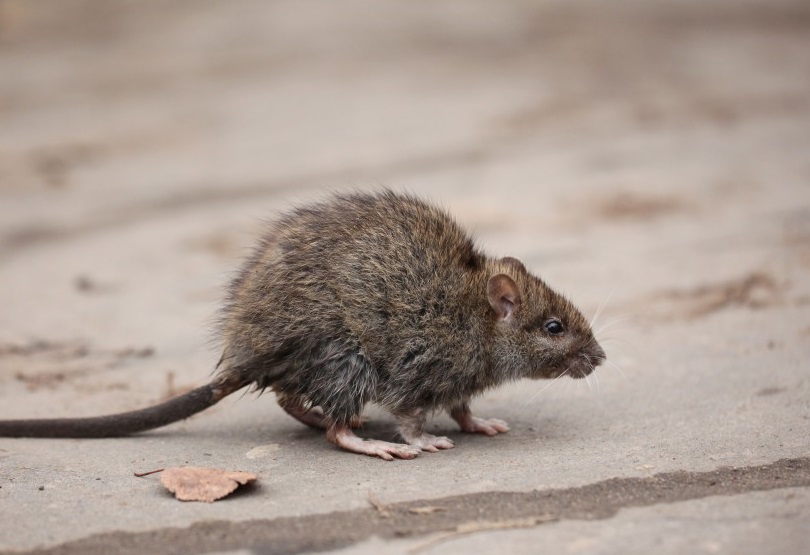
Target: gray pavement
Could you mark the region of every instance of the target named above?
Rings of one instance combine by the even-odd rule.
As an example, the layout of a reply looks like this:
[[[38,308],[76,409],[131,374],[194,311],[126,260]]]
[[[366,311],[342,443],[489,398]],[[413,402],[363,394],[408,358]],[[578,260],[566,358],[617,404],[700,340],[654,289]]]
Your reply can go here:
[[[491,254],[514,255],[593,316],[610,361],[591,381],[520,382],[490,392],[474,402],[475,412],[508,420],[512,431],[496,438],[462,436],[444,414],[431,419],[430,428],[456,439],[455,450],[390,463],[345,453],[283,414],[270,395],[235,397],[188,421],[138,437],[95,441],[0,439],[0,552],[96,553],[225,552],[293,553],[331,549],[337,552],[804,553],[808,550],[810,419],[810,4],[796,1],[642,2],[551,1],[398,3],[390,2],[6,2],[0,12],[0,418],[87,415],[138,408],[207,381],[218,355],[211,333],[223,287],[266,220],[292,205],[338,190],[390,187],[412,191],[447,206]],[[182,463],[258,472],[260,485],[214,505],[180,503],[161,490],[158,477],[134,478],[133,473]],[[371,407],[364,434],[392,437],[393,419]],[[639,505],[627,491],[652,492],[650,484],[671,484],[668,492]],[[388,519],[369,504],[370,496],[393,511]],[[435,513],[409,514],[408,507],[443,507]],[[520,501],[498,504],[511,491]]]

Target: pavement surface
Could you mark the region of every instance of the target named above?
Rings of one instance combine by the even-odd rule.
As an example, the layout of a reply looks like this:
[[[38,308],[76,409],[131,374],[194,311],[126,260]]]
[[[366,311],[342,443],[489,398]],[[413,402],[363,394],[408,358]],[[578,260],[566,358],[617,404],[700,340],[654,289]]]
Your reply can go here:
[[[335,2],[133,2],[4,0],[0,13],[0,418],[82,416],[140,408],[206,382],[219,355],[212,331],[224,287],[265,222],[289,207],[337,191],[389,187],[413,192],[446,206],[490,254],[516,256],[590,315],[610,361],[588,381],[518,382],[489,392],[473,403],[475,413],[508,420],[511,432],[492,438],[460,434],[446,414],[430,419],[429,430],[456,439],[456,449],[390,463],[340,451],[281,411],[270,395],[238,395],[185,422],[132,438],[99,440],[0,439],[0,553],[505,553],[808,553],[810,547],[810,201],[810,3],[784,0],[543,1]],[[256,472],[260,483],[214,504],[178,502],[160,487],[158,475],[137,478],[132,473],[185,464]],[[394,419],[372,407],[363,434],[391,439]]]

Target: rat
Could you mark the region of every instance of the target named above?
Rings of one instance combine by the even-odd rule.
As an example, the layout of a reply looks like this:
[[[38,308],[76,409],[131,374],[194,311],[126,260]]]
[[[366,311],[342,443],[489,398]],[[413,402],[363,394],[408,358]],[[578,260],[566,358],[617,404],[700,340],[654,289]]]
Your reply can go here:
[[[220,316],[219,334],[224,349],[211,382],[163,403],[140,410],[98,417],[0,421],[0,437],[93,438],[123,436],[157,428],[196,414],[248,385],[259,391],[273,390],[282,409],[306,425],[324,430],[329,441],[343,449],[388,460],[413,458],[423,451],[434,452],[455,447],[453,440],[424,431],[427,414],[445,409],[464,431],[492,436],[509,430],[505,421],[473,416],[469,401],[487,389],[522,378],[586,377],[607,358],[588,322],[569,300],[556,292],[514,257],[488,258],[448,213],[413,196],[387,190],[376,193],[344,194],[292,210],[272,223],[231,283]],[[394,415],[403,444],[362,438],[353,431],[362,425],[361,414],[367,403],[376,403]]]

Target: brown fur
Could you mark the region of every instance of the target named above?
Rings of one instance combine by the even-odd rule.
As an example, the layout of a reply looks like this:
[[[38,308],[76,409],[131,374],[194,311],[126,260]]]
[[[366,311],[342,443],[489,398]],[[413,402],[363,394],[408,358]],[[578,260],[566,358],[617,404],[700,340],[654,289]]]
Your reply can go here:
[[[488,259],[476,249],[471,239],[446,213],[415,198],[386,192],[375,195],[360,194],[345,196],[292,212],[274,224],[233,284],[222,318],[222,333],[225,343],[221,372],[236,373],[258,386],[297,396],[308,405],[322,407],[327,418],[343,423],[360,413],[366,403],[375,401],[396,415],[417,409],[451,409],[487,388],[524,377],[554,377],[573,364],[570,371],[575,378],[586,375],[604,356],[579,310],[532,275],[516,259]],[[511,277],[521,300],[510,325],[499,321],[487,297],[487,280],[499,274]],[[558,317],[568,329],[564,338],[545,338],[541,324],[550,317]]]

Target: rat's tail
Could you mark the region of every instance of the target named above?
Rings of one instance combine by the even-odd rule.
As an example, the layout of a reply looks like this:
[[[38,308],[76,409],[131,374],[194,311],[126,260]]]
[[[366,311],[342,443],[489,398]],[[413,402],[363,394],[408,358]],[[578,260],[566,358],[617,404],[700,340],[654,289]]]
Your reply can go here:
[[[215,404],[225,397],[250,383],[223,373],[213,382],[157,405],[140,410],[96,417],[48,419],[0,420],[0,437],[78,438],[97,438],[125,436],[161,427],[189,417]]]

